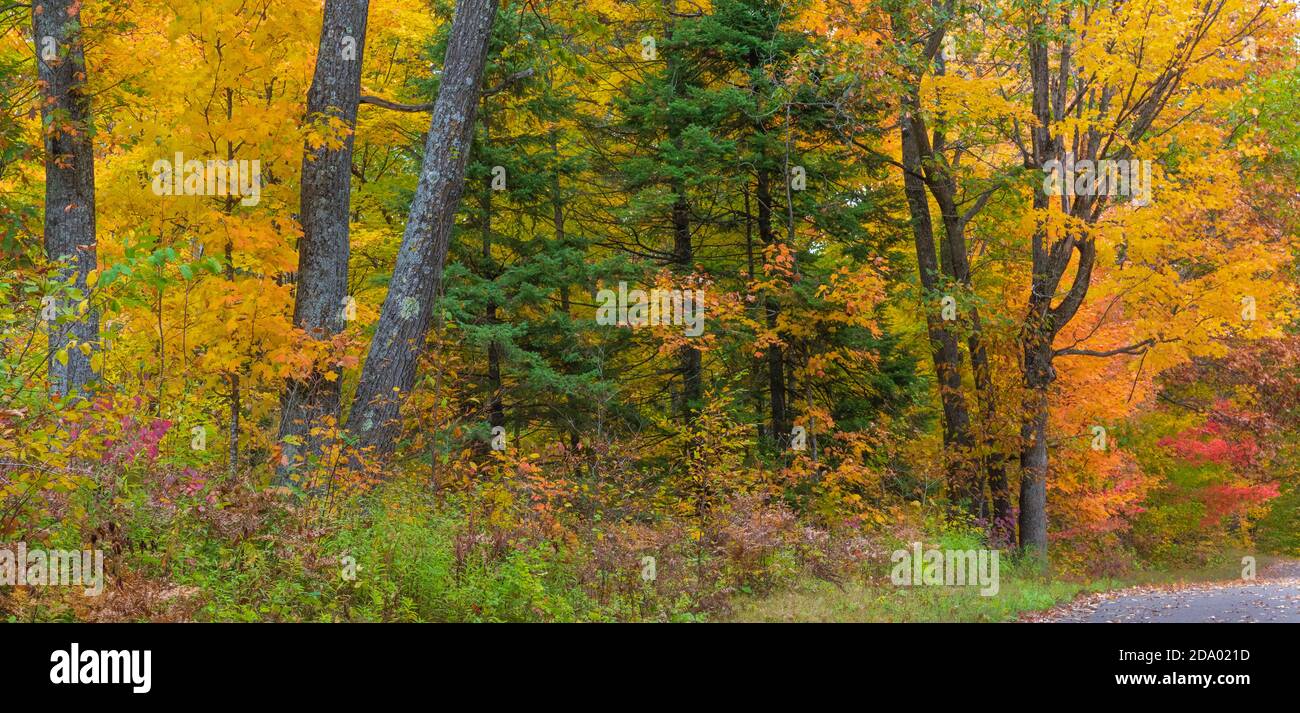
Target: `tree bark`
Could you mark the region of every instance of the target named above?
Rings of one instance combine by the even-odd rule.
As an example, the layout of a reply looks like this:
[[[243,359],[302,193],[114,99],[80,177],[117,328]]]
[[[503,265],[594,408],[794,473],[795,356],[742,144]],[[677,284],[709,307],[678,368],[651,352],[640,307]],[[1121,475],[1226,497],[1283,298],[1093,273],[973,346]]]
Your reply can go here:
[[[73,0],[40,0],[33,6],[33,27],[37,48],[38,75],[42,91],[41,109],[45,158],[44,247],[49,261],[70,261],[59,270],[62,280],[72,279],[76,288],[86,295],[88,274],[97,267],[97,248],[95,226],[95,188],[90,99],[85,90],[88,71],[84,55],[79,4]],[[48,368],[50,393],[73,395],[98,377],[89,358],[98,347],[99,316],[96,310],[90,309],[63,324],[49,323]],[[83,354],[79,348],[67,349],[65,363],[55,356],[72,341],[91,346],[92,354]],[[78,311],[78,300],[60,298],[55,302],[60,312],[69,308]]]
[[[501,344],[495,339],[490,339],[487,348],[487,364],[488,414],[489,426],[496,427],[505,425],[502,378],[501,374],[502,350]],[[482,240],[481,255],[483,262],[483,279],[494,282],[499,275],[492,254],[492,199],[493,189],[490,182],[486,182],[481,193],[480,203],[482,218]],[[490,327],[498,323],[498,305],[493,298],[489,297],[485,306],[484,323]],[[491,124],[486,97],[483,102],[482,120],[484,147],[490,146],[491,138]]]
[[[1020,457],[1021,473],[1019,527],[1021,550],[1044,559],[1047,553],[1047,533],[1046,484],[1049,464],[1047,440],[1049,415],[1048,386],[1054,374],[1050,369],[1050,342],[1046,349],[1027,346],[1025,355],[1030,393],[1026,403],[1028,417],[1022,428],[1023,449]]]
[[[767,438],[767,429],[762,418],[767,409],[763,393],[764,389],[762,378],[765,367],[763,356],[755,356],[752,361],[751,386],[750,390],[754,401],[754,412],[756,416],[755,433],[760,449]],[[752,285],[755,280],[755,263],[753,238],[754,220],[747,182],[744,188],[744,206],[747,274],[748,283]],[[763,317],[766,312],[766,305],[756,301],[755,318]]]
[[[940,315],[933,309],[927,309],[927,327],[944,416],[943,439],[949,458],[946,475],[950,500],[957,502],[971,498],[975,492],[972,475],[966,466],[974,441],[971,430],[970,411],[965,397],[961,374],[962,360],[957,334],[945,327]],[[905,118],[901,123],[904,188],[910,214],[920,279],[925,295],[934,295],[939,289],[940,266],[936,253],[936,246],[919,148],[913,136],[917,124]],[[919,110],[914,95],[907,103],[907,111]]]
[[[348,125],[349,133],[338,149],[308,147],[303,158],[299,210],[303,234],[300,242],[293,324],[314,339],[326,341],[343,330],[350,245],[350,193],[354,130],[358,109],[369,0],[326,0],[317,58],[307,104],[307,122],[336,118]],[[280,440],[285,466],[277,470],[277,484],[287,485],[290,471],[307,458],[318,455],[325,446],[325,436],[310,434],[327,417],[340,418],[340,379],[325,379],[326,368],[317,367],[303,379],[289,379],[281,400]],[[291,436],[298,444],[285,440]]]
[[[956,489],[957,497],[969,497],[969,511],[982,516],[991,514],[989,530],[993,541],[1000,542],[1014,538],[1013,510],[1007,480],[1007,454],[1001,452],[992,430],[999,417],[997,387],[992,377],[986,341],[979,309],[973,304],[965,308],[963,318],[970,326],[967,344],[981,423],[956,440],[972,446],[956,449],[949,473],[950,484],[955,477],[965,479],[965,487]],[[904,129],[905,139],[910,138],[915,155],[913,167],[904,172],[916,174],[913,180],[926,188],[939,207],[943,226],[943,239],[940,245],[940,267],[947,278],[966,292],[973,292],[969,252],[964,233],[969,221],[981,210],[993,190],[977,198],[966,212],[961,211],[958,183],[946,154],[946,136],[939,119],[931,136],[920,112],[919,83],[914,83],[904,101],[908,108]],[[937,62],[936,76],[946,72],[943,59],[935,56],[948,28],[941,25],[931,33],[923,51],[927,62]],[[917,200],[908,200],[915,216],[917,207],[927,210],[924,226],[930,224],[924,193],[917,186]],[[970,416],[959,415],[952,428],[955,433],[961,431],[961,420],[970,423]],[[979,444],[978,458],[965,449]],[[987,481],[992,508],[982,490]],[[961,374],[960,354],[955,370]],[[954,5],[948,2],[948,11],[952,12]],[[941,355],[947,347],[935,350]],[[960,383],[959,375],[953,382]]]
[[[673,235],[672,263],[679,275],[689,275],[693,268],[694,254],[690,226],[690,207],[683,179],[675,178],[672,183],[674,198],[670,217]],[[680,409],[682,423],[688,425],[693,422],[702,399],[701,370],[702,366],[701,351],[686,343],[678,349],[678,370],[682,380],[682,389]],[[673,42],[674,23],[670,20],[664,25],[665,43],[670,49],[666,58],[667,68],[667,79],[671,84],[673,97],[680,96],[678,82],[681,64],[677,49]],[[675,150],[680,152],[683,121],[675,112],[670,112],[668,122],[668,136]]]
[[[1047,435],[1049,420],[1047,389],[1055,375],[1051,362],[1055,326],[1052,319],[1051,301],[1060,278],[1054,276],[1055,250],[1049,250],[1046,232],[1040,228],[1034,232],[1032,239],[1032,258],[1033,266],[1029,303],[1021,334],[1023,352],[1022,371],[1025,384],[1029,391],[1025,405],[1026,411],[1022,429],[1019,541],[1021,551],[1045,557],[1047,550],[1046,480],[1048,473]],[[1051,83],[1047,40],[1040,36],[1040,24],[1046,24],[1048,10],[1038,10],[1038,16],[1030,18],[1029,67],[1032,90],[1032,110],[1038,122],[1031,130],[1030,168],[1041,168],[1055,151],[1055,142],[1049,128],[1053,114],[1050,95]],[[1046,210],[1049,206],[1049,198],[1041,187],[1035,187],[1033,203],[1035,210]]]
[[[688,344],[679,348],[679,368],[683,383],[681,411],[683,423],[689,424],[693,421],[702,399],[701,369],[702,365],[701,352]],[[693,265],[693,247],[691,241],[688,205],[682,188],[677,185],[677,199],[672,208],[672,218],[674,237],[674,264],[681,275],[689,275]]]
[[[399,409],[414,384],[418,358],[424,346],[442,276],[455,216],[461,198],[491,29],[497,9],[497,0],[459,0],[449,37],[441,82],[425,147],[420,175],[389,288],[348,420],[348,429],[363,447],[372,447],[379,456],[391,454],[400,431]]]
[[[996,440],[991,432],[994,423],[1000,416],[998,412],[997,388],[993,378],[979,312],[972,309],[972,332],[968,342],[976,390],[979,399],[984,437],[984,449],[981,455],[981,469],[988,484],[991,504],[989,532],[996,543],[1009,543],[1014,541],[1015,529],[1012,504],[1007,477],[1007,455],[998,450]]]
[[[780,344],[770,344],[766,350],[771,431],[774,442],[782,448],[789,445],[790,429],[787,407],[788,388],[785,377],[784,350]],[[761,164],[757,171],[756,184],[757,222],[760,241],[766,246],[771,246],[777,241],[772,222],[771,173]],[[768,330],[776,330],[781,307],[774,297],[766,295],[763,304]]]
[[[902,98],[900,124],[904,189],[909,209],[922,287],[927,299],[940,292],[942,275],[952,285],[971,289],[969,261],[964,232],[969,216],[959,212],[956,196],[957,186],[944,158],[945,136],[938,128],[931,139],[921,113],[920,76],[936,61],[946,28],[938,25],[923,39],[913,37],[903,13],[891,13],[891,23],[899,37],[922,42],[920,62]],[[927,311],[927,324],[944,417],[945,469],[950,503],[965,502],[969,511],[978,512],[983,501],[982,472],[971,458],[976,443],[962,376],[962,357],[958,336],[932,307]],[[979,313],[970,307],[973,329],[968,341],[977,390],[991,386],[991,379],[982,379],[981,366],[987,369],[987,356],[979,326]],[[943,231],[942,241],[936,241],[928,200],[931,194],[940,208]],[[982,398],[987,412],[992,398]],[[936,73],[944,73],[941,59]],[[953,11],[952,3],[947,3],[948,12]]]

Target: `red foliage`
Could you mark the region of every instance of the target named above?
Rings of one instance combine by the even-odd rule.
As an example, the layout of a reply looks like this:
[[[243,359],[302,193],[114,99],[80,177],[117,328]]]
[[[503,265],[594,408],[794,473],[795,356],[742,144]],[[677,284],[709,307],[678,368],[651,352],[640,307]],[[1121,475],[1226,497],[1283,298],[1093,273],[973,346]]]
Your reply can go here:
[[[102,457],[102,463],[125,465],[132,464],[141,453],[145,453],[148,460],[157,459],[159,452],[159,444],[173,424],[170,420],[158,418],[141,419],[129,414],[122,417],[120,423],[122,438],[110,438],[105,441],[106,449]]]
[[[1201,526],[1216,526],[1226,517],[1242,514],[1252,506],[1265,502],[1279,495],[1279,486],[1276,482],[1256,485],[1214,485],[1206,488],[1198,494],[1206,506],[1206,514],[1201,522]]]
[[[1185,429],[1174,436],[1161,439],[1157,445],[1170,449],[1182,459],[1194,464],[1209,464],[1228,465],[1238,470],[1252,468],[1260,448],[1252,436],[1240,433],[1231,433],[1220,423],[1214,420],[1210,420],[1200,427]]]

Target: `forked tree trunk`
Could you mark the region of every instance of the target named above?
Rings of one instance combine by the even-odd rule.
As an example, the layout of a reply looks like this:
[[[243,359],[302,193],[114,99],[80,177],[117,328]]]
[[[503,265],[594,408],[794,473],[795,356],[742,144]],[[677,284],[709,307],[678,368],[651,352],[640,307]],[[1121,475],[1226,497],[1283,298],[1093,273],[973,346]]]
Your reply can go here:
[[[433,315],[435,296],[439,289],[455,217],[462,193],[491,29],[497,9],[497,0],[459,0],[449,37],[438,96],[435,103],[416,192],[411,205],[393,274],[347,424],[349,432],[357,437],[359,445],[372,447],[381,456],[392,452],[400,432],[400,407],[414,385],[417,365]]]
[[[1051,304],[1073,248],[1068,245],[1048,245],[1049,237],[1041,227],[1033,234],[1031,288],[1027,313],[1021,332],[1023,354],[1022,373],[1028,392],[1022,429],[1019,541],[1021,551],[1041,558],[1045,565],[1047,549],[1046,485],[1049,461],[1048,443],[1049,405],[1048,389],[1056,374],[1052,364],[1054,335],[1073,313],[1057,315]],[[1040,35],[1039,23],[1046,26],[1047,10],[1040,10],[1041,15],[1030,19],[1029,68],[1033,93],[1033,113],[1041,121],[1031,129],[1031,163],[1040,169],[1058,149],[1049,129],[1055,113],[1052,99],[1048,44]],[[1041,187],[1036,187],[1033,202],[1035,210],[1047,210],[1051,201]],[[1075,283],[1082,279],[1085,286],[1091,266],[1082,257]]]
[[[973,497],[975,477],[969,467],[969,455],[974,444],[969,409],[965,396],[961,372],[962,359],[957,335],[945,326],[938,311],[932,305],[926,310],[927,328],[943,414],[943,441],[950,460],[946,465],[946,476],[950,500],[955,503]],[[930,296],[938,292],[941,270],[936,253],[936,244],[919,151],[911,135],[915,128],[912,122],[905,120],[900,123],[905,195],[908,202],[920,280],[925,293]],[[914,99],[908,102],[910,112],[917,110]]]
[[[45,158],[44,248],[49,261],[69,260],[69,264],[60,271],[64,280],[71,278],[75,287],[85,293],[87,276],[97,266],[95,222],[95,189],[90,100],[85,88],[88,71],[84,55],[78,0],[37,0],[33,7],[33,27],[37,50]],[[66,323],[49,322],[49,385],[51,392],[70,396],[98,377],[89,358],[98,347],[99,314],[92,307],[81,313],[76,299],[57,299],[54,304],[60,313],[71,307],[75,316]],[[80,344],[90,347],[91,354],[82,353]],[[78,346],[67,348],[74,339]]]
[[[975,395],[985,429],[978,458],[972,451],[978,441],[962,382],[962,359],[955,330],[935,317],[927,319],[945,418],[945,446],[949,497],[952,502],[966,500],[970,513],[987,513],[983,485],[987,479],[993,504],[992,532],[996,540],[1002,540],[1009,525],[1011,506],[1006,480],[1006,457],[996,453],[996,441],[989,433],[990,426],[998,416],[996,390],[989,367],[988,355],[978,308],[973,305],[966,307],[963,321],[969,321],[970,333],[967,340],[975,386]],[[944,154],[949,148],[941,121],[929,130],[922,115],[919,92],[920,76],[925,70],[918,70],[902,100],[903,119],[901,123],[905,190],[912,219],[922,285],[928,295],[936,294],[940,273],[962,290],[972,291],[970,258],[965,236],[966,227],[991,194],[985,193],[964,211],[960,205],[957,181]],[[938,51],[948,28],[941,22],[923,41],[923,56],[925,64],[935,63],[935,75],[943,75],[946,70]],[[943,235],[938,244],[940,260],[935,259],[936,240],[926,192],[935,199],[942,217]],[[899,36],[915,40],[902,13],[891,14],[891,22]]]
[[[303,228],[296,279],[294,326],[305,331],[312,339],[329,340],[343,329],[350,247],[349,234],[351,173],[354,137],[350,132],[337,149],[308,147],[303,158],[300,197],[300,222]],[[326,0],[318,53],[307,105],[307,122],[338,118],[351,129],[356,125],[369,0]],[[279,484],[287,484],[290,471],[304,460],[322,452],[324,437],[310,433],[329,416],[339,422],[340,379],[327,379],[319,366],[303,379],[289,379],[281,400],[280,441],[284,458],[277,474]]]

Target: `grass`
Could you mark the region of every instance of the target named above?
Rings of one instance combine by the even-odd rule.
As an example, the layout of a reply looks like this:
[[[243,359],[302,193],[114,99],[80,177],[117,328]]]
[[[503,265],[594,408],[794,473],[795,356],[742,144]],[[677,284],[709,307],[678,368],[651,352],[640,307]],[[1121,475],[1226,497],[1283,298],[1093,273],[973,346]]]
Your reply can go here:
[[[1023,612],[1045,609],[1070,600],[1079,594],[1111,588],[1102,582],[1082,583],[1059,581],[1044,582],[1003,577],[998,595],[980,596],[978,587],[900,587],[853,582],[840,587],[822,580],[805,580],[792,589],[761,598],[738,601],[732,617],[733,621],[756,622],[988,622],[1013,621]]]
[[[791,588],[759,597],[746,597],[735,600],[730,620],[740,622],[1003,622],[1014,621],[1024,613],[1044,610],[1071,601],[1080,595],[1134,586],[1229,580],[1241,577],[1240,556],[1233,556],[1206,568],[1163,571],[1142,571],[1123,578],[1080,581],[1047,578],[1028,571],[1021,563],[1011,561],[1002,567],[998,594],[991,596],[980,596],[979,587],[894,586],[884,577],[848,582],[840,586],[822,580],[804,579]],[[1258,555],[1258,568],[1262,570],[1274,559]]]

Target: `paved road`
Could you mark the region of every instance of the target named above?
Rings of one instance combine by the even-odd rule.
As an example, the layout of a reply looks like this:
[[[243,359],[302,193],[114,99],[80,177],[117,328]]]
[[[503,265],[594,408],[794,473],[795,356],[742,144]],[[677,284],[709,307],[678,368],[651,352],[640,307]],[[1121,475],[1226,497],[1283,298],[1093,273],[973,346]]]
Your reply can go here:
[[[1300,562],[1284,562],[1264,571],[1253,581],[1198,584],[1174,589],[1136,588],[1090,596],[1053,611],[1038,620],[1049,622],[1287,622],[1300,623]]]

